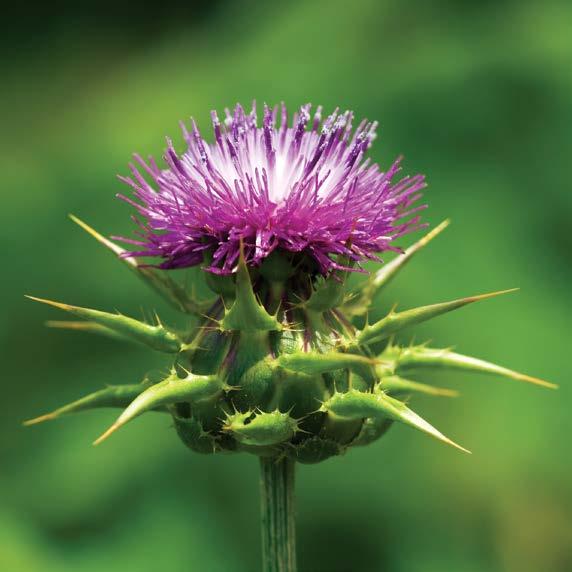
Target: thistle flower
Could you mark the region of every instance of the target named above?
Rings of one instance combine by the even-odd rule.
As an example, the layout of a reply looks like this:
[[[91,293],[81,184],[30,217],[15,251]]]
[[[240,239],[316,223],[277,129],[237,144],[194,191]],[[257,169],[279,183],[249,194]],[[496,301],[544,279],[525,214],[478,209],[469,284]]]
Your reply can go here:
[[[179,157],[170,140],[164,157],[168,168],[162,171],[152,159],[146,162],[136,154],[135,160],[152,181],[151,186],[135,165],[131,164],[132,178],[121,177],[133,190],[138,202],[122,197],[133,204],[146,221],[142,225],[142,240],[133,242],[142,248],[129,256],[161,257],[163,269],[192,266],[202,263],[205,250],[212,250],[212,259],[207,269],[216,273],[229,273],[235,270],[242,241],[247,265],[257,265],[276,250],[307,254],[314,259],[323,275],[340,266],[331,256],[342,256],[353,262],[376,258],[379,251],[398,250],[394,243],[397,238],[418,227],[418,217],[408,218],[425,206],[413,206],[425,184],[423,175],[395,179],[401,167],[398,158],[385,173],[363,156],[374,140],[377,124],[364,121],[354,130],[352,126],[353,115],[350,111],[340,114],[336,110],[323,121],[321,107],[311,116],[311,105],[302,106],[289,125],[287,108],[282,103],[279,128],[277,124],[278,106],[271,110],[265,105],[262,126],[258,126],[256,104],[248,115],[239,104],[232,115],[227,108],[224,125],[212,111],[214,143],[205,142],[193,120],[191,132],[181,124],[188,151]]]
[[[447,220],[359,284],[354,292],[347,291],[347,277],[364,260],[375,259],[380,251],[399,250],[393,241],[420,225],[415,205],[425,181],[420,175],[395,181],[399,160],[385,174],[363,157],[374,136],[375,124],[363,123],[352,133],[352,113],[332,114],[322,123],[319,109],[310,122],[310,106],[302,107],[289,128],[284,106],[279,128],[274,128],[276,112],[265,108],[263,126],[257,128],[255,107],[247,116],[239,105],[232,116],[227,112],[224,129],[213,111],[214,144],[204,142],[194,124],[191,133],[183,130],[189,149],[179,158],[169,141],[165,158],[168,169],[137,159],[155,185],[155,190],[135,166],[126,182],[133,187],[137,201],[129,199],[142,217],[140,250],[129,253],[75,217],[71,217],[177,309],[197,319],[184,331],[168,328],[159,319],[152,325],[121,315],[35,298],[77,316],[84,322],[55,322],[51,325],[106,335],[122,341],[133,341],[172,356],[167,374],[161,379],[144,378],[142,383],[108,387],[34,420],[30,424],[93,407],[117,407],[125,409],[98,442],[143,413],[153,410],[171,415],[179,438],[197,453],[246,452],[261,458],[264,561],[266,570],[294,571],[292,487],[294,463],[316,463],[379,439],[394,422],[402,423],[455,448],[466,451],[405,404],[414,393],[451,397],[457,392],[419,382],[416,375],[432,368],[479,372],[550,387],[551,383],[449,350],[397,343],[404,329],[468,305],[509,291],[494,292],[391,313],[374,323],[359,324],[379,293],[417,253],[448,226]],[[217,297],[201,303],[165,270],[204,263],[206,281]],[[137,262],[142,255],[162,258],[159,268]]]

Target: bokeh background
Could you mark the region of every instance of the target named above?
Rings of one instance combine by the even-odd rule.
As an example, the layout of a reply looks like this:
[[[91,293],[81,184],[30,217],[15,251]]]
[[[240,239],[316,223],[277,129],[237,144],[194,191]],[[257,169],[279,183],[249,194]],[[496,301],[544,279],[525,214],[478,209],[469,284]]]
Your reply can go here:
[[[340,0],[284,2],[205,0],[162,3],[149,7],[111,2],[12,5],[3,15],[0,103],[1,241],[2,249],[0,333],[2,376],[0,415],[0,569],[7,572],[124,571],[255,571],[259,561],[257,459],[246,456],[203,457],[189,453],[177,439],[166,418],[152,414],[137,420],[95,450],[89,443],[114,419],[115,411],[93,412],[24,430],[19,422],[109,383],[132,383],[165,361],[135,347],[72,333],[44,329],[44,320],[63,318],[57,311],[23,300],[24,292],[141,317],[144,309],[155,308],[168,320],[176,317],[105,251],[65,217],[72,211],[106,234],[130,233],[129,207],[113,198],[122,188],[114,174],[124,173],[132,151],[161,155],[168,134],[182,147],[177,122],[194,114],[207,132],[208,110],[251,100],[347,107],[382,124],[371,155],[385,167],[399,152],[406,155],[405,170],[426,172],[429,180],[427,220],[434,224],[449,216],[454,224],[407,269],[379,301],[378,315],[396,299],[404,307],[517,285],[522,291],[446,316],[421,329],[419,336],[562,384],[556,392],[485,376],[449,375],[432,378],[463,392],[457,400],[416,399],[417,410],[475,453],[467,457],[400,426],[379,442],[317,466],[302,466],[298,472],[299,556],[302,571],[469,572],[555,572],[572,570],[572,434],[570,360],[572,209],[570,174],[572,107],[572,3],[557,0],[496,2]]]

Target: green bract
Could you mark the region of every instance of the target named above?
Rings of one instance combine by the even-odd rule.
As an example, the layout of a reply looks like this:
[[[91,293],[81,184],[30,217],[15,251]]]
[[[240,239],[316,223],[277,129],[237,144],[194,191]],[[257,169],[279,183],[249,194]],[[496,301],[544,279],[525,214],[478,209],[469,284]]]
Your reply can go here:
[[[178,436],[193,451],[210,454],[222,451],[246,452],[263,457],[286,457],[305,463],[315,463],[345,452],[349,447],[369,444],[381,436],[395,420],[466,452],[404,404],[413,393],[443,396],[457,395],[454,391],[433,387],[410,378],[427,368],[446,368],[489,373],[551,387],[549,383],[468,356],[423,345],[402,347],[394,343],[394,335],[407,328],[468,304],[510,291],[495,292],[398,312],[392,311],[380,320],[358,330],[351,321],[366,314],[377,294],[420,249],[448,225],[444,222],[350,293],[346,291],[347,272],[336,270],[328,278],[296,269],[304,266],[304,261],[282,253],[273,254],[258,268],[248,268],[242,253],[234,276],[205,275],[210,287],[218,297],[202,304],[164,272],[139,265],[132,259],[121,257],[124,251],[76,218],[72,218],[180,311],[198,317],[199,324],[186,333],[176,332],[159,323],[153,326],[128,317],[36,298],[32,298],[70,312],[85,321],[51,322],[52,326],[77,329],[141,343],[151,349],[174,356],[169,374],[163,381],[108,387],[26,423],[31,424],[97,406],[125,408],[114,424],[97,440],[96,444],[134,418],[153,409],[171,414]]]

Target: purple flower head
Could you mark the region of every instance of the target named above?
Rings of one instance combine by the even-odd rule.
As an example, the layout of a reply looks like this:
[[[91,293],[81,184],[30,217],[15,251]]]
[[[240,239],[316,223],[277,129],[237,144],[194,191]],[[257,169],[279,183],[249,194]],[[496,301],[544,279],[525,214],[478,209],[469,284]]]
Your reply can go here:
[[[320,272],[326,274],[342,265],[341,260],[357,262],[377,258],[377,252],[400,249],[394,245],[394,240],[419,226],[419,216],[410,216],[425,206],[413,206],[425,184],[424,175],[395,179],[401,167],[398,158],[385,173],[364,157],[374,138],[377,124],[363,120],[355,130],[352,126],[353,114],[349,111],[340,114],[337,110],[323,120],[320,106],[311,117],[309,104],[302,106],[289,123],[286,106],[271,110],[265,105],[262,126],[258,125],[256,106],[247,114],[239,104],[221,123],[215,111],[211,113],[215,142],[206,143],[193,120],[190,132],[182,125],[187,150],[178,156],[170,140],[164,157],[167,169],[161,170],[151,157],[147,163],[136,154],[135,159],[152,183],[147,180],[135,165],[131,165],[132,177],[119,177],[133,188],[137,202],[122,196],[137,209],[146,221],[139,221],[141,240],[127,240],[140,248],[128,256],[161,258],[160,267],[166,269],[187,267],[202,264],[206,250],[210,255],[209,272],[230,274],[236,267],[242,241],[247,264],[257,265],[276,249],[307,255],[316,262]]]

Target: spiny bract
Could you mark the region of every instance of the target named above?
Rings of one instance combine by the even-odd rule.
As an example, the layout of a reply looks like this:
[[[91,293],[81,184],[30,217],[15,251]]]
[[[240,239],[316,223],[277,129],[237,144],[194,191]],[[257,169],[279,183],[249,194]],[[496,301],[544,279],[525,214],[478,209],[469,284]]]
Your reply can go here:
[[[121,259],[180,310],[201,317],[201,323],[186,334],[175,333],[161,324],[151,325],[124,316],[38,299],[86,320],[78,322],[54,322],[50,325],[87,331],[142,343],[157,351],[176,355],[170,374],[163,381],[108,387],[27,423],[32,424],[72,412],[99,407],[126,407],[115,423],[97,442],[142,413],[153,410],[171,413],[178,435],[192,450],[203,453],[222,451],[247,451],[260,456],[283,454],[302,462],[317,462],[344,452],[348,447],[368,444],[382,435],[396,420],[462,449],[406,406],[403,400],[413,393],[453,396],[455,392],[410,380],[411,372],[427,368],[449,368],[488,373],[547,386],[552,384],[477,359],[423,345],[400,347],[392,341],[393,335],[405,328],[466,305],[504,292],[474,296],[390,314],[358,331],[350,319],[366,313],[373,299],[414,254],[447,226],[446,221],[364,282],[354,294],[343,297],[346,273],[318,280],[305,300],[291,293],[287,280],[273,280],[279,265],[284,276],[289,266],[286,258],[272,260],[269,273],[264,263],[258,272],[249,272],[242,256],[236,277],[225,277],[218,299],[207,310],[160,270],[139,266],[130,259]],[[83,223],[79,223],[119,256],[123,251]]]
[[[82,330],[140,343],[174,357],[169,374],[162,380],[106,388],[26,423],[32,424],[72,412],[99,407],[119,407],[125,410],[96,443],[141,414],[153,410],[171,414],[179,438],[195,452],[244,451],[260,456],[287,456],[299,462],[315,463],[344,452],[347,448],[372,443],[396,420],[466,452],[404,404],[412,393],[452,396],[457,393],[412,380],[410,376],[426,368],[448,368],[487,373],[552,387],[550,383],[445,349],[396,345],[394,336],[409,327],[471,303],[504,293],[496,292],[387,314],[383,319],[358,329],[353,321],[366,315],[376,296],[409,260],[447,226],[447,220],[349,292],[346,279],[360,261],[382,250],[395,249],[389,242],[418,223],[398,222],[407,210],[423,180],[415,177],[390,186],[391,176],[357,166],[372,139],[372,127],[362,126],[351,140],[348,113],[342,122],[329,118],[318,135],[316,122],[307,132],[308,108],[304,107],[291,128],[275,129],[267,110],[263,129],[257,129],[255,116],[245,116],[238,107],[225,132],[214,115],[217,154],[201,140],[196,129],[187,137],[192,153],[179,162],[170,145],[167,154],[170,171],[149,170],[161,188],[155,193],[137,173],[136,191],[147,206],[139,208],[153,228],[144,226],[147,250],[139,253],[160,255],[167,261],[163,268],[194,265],[204,256],[206,281],[217,298],[200,303],[163,269],[139,264],[130,254],[75,217],[71,217],[177,309],[196,318],[194,325],[186,332],[171,330],[160,322],[149,324],[121,315],[34,298],[74,314],[84,321],[52,322],[53,326]],[[287,182],[275,178],[276,162],[294,161],[289,168],[279,163]],[[319,192],[331,172],[335,180],[325,195]],[[229,185],[238,172],[235,191]],[[288,211],[289,221],[276,215]],[[308,209],[317,220],[308,221]],[[202,176],[205,187],[196,187]]]

